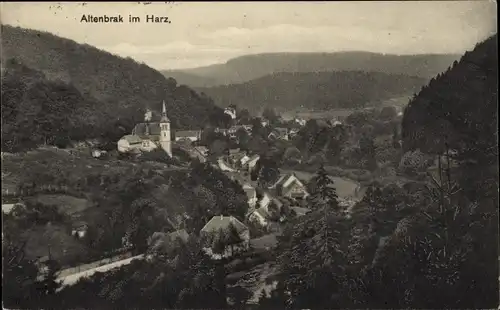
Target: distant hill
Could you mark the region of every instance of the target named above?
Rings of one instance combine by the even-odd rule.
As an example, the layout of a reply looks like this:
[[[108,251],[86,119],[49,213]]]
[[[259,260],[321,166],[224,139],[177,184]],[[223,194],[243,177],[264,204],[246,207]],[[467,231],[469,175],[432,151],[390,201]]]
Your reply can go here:
[[[249,55],[231,59],[227,63],[189,69],[173,70],[165,70],[161,72],[166,76],[178,79],[179,83],[188,85],[192,87],[208,87],[245,82],[268,75],[281,72],[311,72],[334,71],[353,71],[380,72],[390,74],[402,74],[426,78],[430,78],[447,69],[450,64],[461,56],[457,55],[437,55],[432,54],[414,55],[392,55],[367,52],[337,52],[335,53],[280,53]]]
[[[296,73],[278,73],[253,80],[245,83],[207,88],[198,88],[199,91],[206,94],[213,99],[216,104],[224,107],[234,103],[240,109],[245,108],[254,113],[259,113],[264,107],[272,107],[278,111],[286,111],[300,109],[327,110],[337,108],[358,108],[392,98],[413,94],[428,81],[424,78],[374,72],[348,71],[339,71],[337,72]]]
[[[498,51],[497,34],[480,43],[471,51],[467,52],[446,71],[432,79],[409,103],[405,111],[402,124],[403,141],[405,150],[413,150],[418,149],[432,153],[443,153],[446,147],[457,150],[463,157],[468,153],[472,153],[476,156],[483,156],[477,161],[484,164],[490,160],[494,162],[498,161],[497,143],[498,111]]]
[[[216,124],[224,114],[222,110],[214,105],[209,98],[202,98],[193,90],[185,86],[178,86],[174,79],[167,79],[159,72],[130,58],[121,58],[91,46],[82,44],[44,32],[3,25],[1,29],[2,59],[2,73],[9,72],[2,80],[2,96],[7,91],[12,98],[11,102],[2,100],[2,112],[9,104],[12,114],[10,118],[2,116],[2,122],[13,125],[18,130],[21,125],[21,116],[25,115],[29,109],[37,110],[46,97],[51,97],[54,103],[59,100],[60,108],[64,110],[61,117],[68,117],[78,110],[81,115],[87,115],[90,119],[86,123],[95,128],[92,135],[99,133],[104,135],[115,129],[122,128],[122,134],[130,131],[135,123],[143,118],[145,107],[149,107],[155,111],[160,112],[162,100],[166,101],[169,116],[173,128],[198,128],[211,122]],[[67,105],[63,105],[63,98],[57,99],[59,88],[64,88],[68,93]],[[36,128],[22,125],[28,132]],[[29,98],[22,94],[31,88]],[[82,102],[88,102],[87,107],[82,109]],[[38,82],[27,83],[30,79]],[[29,120],[33,126],[33,119],[40,120],[36,118]],[[4,83],[8,83],[9,87],[5,88]],[[14,114],[18,117],[16,121]],[[16,109],[22,106],[21,110]]]

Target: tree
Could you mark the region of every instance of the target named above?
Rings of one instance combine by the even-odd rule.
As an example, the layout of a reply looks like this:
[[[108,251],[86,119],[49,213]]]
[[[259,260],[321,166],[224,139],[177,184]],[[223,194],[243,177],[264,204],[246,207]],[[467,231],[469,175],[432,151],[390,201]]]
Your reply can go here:
[[[211,157],[213,157],[217,158],[226,154],[228,147],[227,143],[225,141],[218,139],[217,139],[210,145],[209,152]]]
[[[379,115],[379,119],[386,121],[389,121],[393,119],[397,116],[397,112],[395,107],[391,106],[387,106],[382,108]]]
[[[250,137],[248,133],[244,128],[239,128],[236,133],[236,137],[238,141],[238,145],[243,149],[247,149],[248,147],[248,142],[250,141]]]
[[[263,189],[267,188],[272,185],[272,183],[276,181],[280,173],[277,163],[273,160],[269,158],[262,157],[259,161],[260,163],[259,167],[260,169],[258,175],[258,186]]]
[[[283,162],[293,166],[294,165],[301,163],[302,157],[302,155],[300,151],[295,147],[290,147],[286,149],[283,155]]]
[[[57,290],[61,287],[61,283],[57,281],[57,274],[60,268],[57,262],[54,260],[49,259],[46,264],[47,270],[42,279],[36,283],[37,290],[40,297],[40,302],[41,300],[42,305],[50,306],[54,300]]]
[[[248,124],[251,118],[251,116],[248,110],[249,109],[242,109],[238,114],[239,123],[242,124]]]
[[[340,208],[338,204],[338,198],[334,184],[333,179],[329,177],[323,165],[321,165],[316,174],[311,180],[310,182],[313,186],[310,186],[311,190],[311,194],[309,199],[311,204],[311,209],[321,209],[327,207],[337,212],[340,212]]]
[[[226,239],[226,244],[230,246],[231,250],[231,255],[234,255],[235,246],[239,245],[243,240],[235,226],[231,224],[228,229],[226,236],[227,240]]]
[[[15,217],[14,219],[11,214],[2,213],[2,271],[3,275],[2,280],[2,294],[4,306],[13,309],[39,307],[40,302],[45,302],[44,296],[36,289],[39,288],[38,281],[39,269],[34,260],[29,259],[26,255],[26,247],[27,241],[22,237],[23,233],[29,233],[33,227],[32,222],[29,227],[17,222]]]
[[[375,146],[373,137],[369,135],[363,135],[361,138],[359,143],[360,147],[360,151],[366,161],[366,168],[367,168],[372,171],[376,169],[377,165],[376,158]]]
[[[274,109],[267,107],[269,108],[265,108],[262,114],[262,117],[270,122],[270,124],[275,125],[279,123],[279,117],[276,113]]]
[[[228,296],[231,300],[235,309],[245,309],[247,301],[252,297],[252,292],[247,289],[240,286],[232,286],[234,287],[229,287],[227,291],[228,295]]]

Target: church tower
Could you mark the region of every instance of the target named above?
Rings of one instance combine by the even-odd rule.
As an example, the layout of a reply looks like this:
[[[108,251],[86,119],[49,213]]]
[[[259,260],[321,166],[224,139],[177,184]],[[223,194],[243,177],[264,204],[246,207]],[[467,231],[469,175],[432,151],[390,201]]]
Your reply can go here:
[[[171,157],[172,157],[172,149],[171,134],[170,121],[167,116],[166,107],[165,101],[163,101],[162,112],[160,122],[160,136],[159,141],[160,145],[165,152]]]

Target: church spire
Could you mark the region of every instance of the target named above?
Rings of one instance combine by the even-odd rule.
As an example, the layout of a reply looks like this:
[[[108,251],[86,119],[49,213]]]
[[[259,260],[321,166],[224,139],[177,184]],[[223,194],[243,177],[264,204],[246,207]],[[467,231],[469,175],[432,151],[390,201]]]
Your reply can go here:
[[[162,107],[161,122],[170,122],[170,121],[167,116],[166,105],[164,99],[163,102]]]

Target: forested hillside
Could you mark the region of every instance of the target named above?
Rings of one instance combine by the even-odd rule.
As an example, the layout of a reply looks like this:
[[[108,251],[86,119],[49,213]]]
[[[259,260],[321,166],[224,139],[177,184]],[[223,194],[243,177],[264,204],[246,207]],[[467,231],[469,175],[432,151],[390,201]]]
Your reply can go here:
[[[95,137],[97,133],[110,137],[108,133],[121,127],[121,133],[129,132],[136,121],[142,119],[145,106],[157,111],[161,108],[162,101],[166,100],[168,112],[173,128],[198,128],[210,122],[217,122],[223,114],[221,110],[213,105],[209,98],[201,97],[193,90],[185,86],[177,86],[175,79],[166,79],[162,74],[143,64],[139,64],[130,58],[124,59],[93,47],[55,36],[49,33],[2,25],[2,94],[7,100],[2,100],[2,112],[6,111],[7,116],[2,116],[2,122],[13,128],[33,133],[38,127],[34,123],[44,118],[35,116],[41,104],[46,105],[47,112],[39,112],[48,115],[59,110],[59,117],[66,121],[55,127],[57,120],[50,119],[52,129],[60,126],[62,133],[69,129],[81,131],[67,123],[78,122],[72,116],[79,115],[86,125],[92,126],[95,130],[85,132],[85,138]],[[7,135],[3,136],[8,139],[22,139]],[[26,123],[22,121],[22,117],[32,118]],[[39,138],[32,142],[40,143]]]
[[[496,143],[497,139],[498,81],[498,70],[497,36],[496,35],[475,46],[473,51],[466,52],[459,62],[455,61],[451,67],[445,72],[432,79],[409,103],[404,114],[402,125],[402,132],[405,150],[421,149],[432,153],[442,153],[446,147],[457,150],[461,153],[466,152],[475,152],[479,155],[487,155],[494,159],[497,154]]]
[[[324,110],[335,108],[357,108],[362,107],[371,102],[376,102],[413,93],[426,83],[426,79],[399,74],[388,74],[376,72],[348,71],[333,72],[287,73],[277,73],[244,83],[210,88],[200,88],[199,91],[205,93],[212,98],[216,104],[223,107],[235,104],[250,111],[258,111],[266,107],[272,107],[277,110],[287,110],[301,108]]]
[[[230,60],[226,63],[196,68],[180,70],[166,70],[161,72],[166,76],[176,78],[180,83],[195,87],[209,87],[247,82],[264,76],[282,72],[307,72],[352,71],[379,72],[390,74],[400,74],[430,78],[443,71],[455,60],[459,58],[459,55],[436,55],[432,54],[416,55],[400,55],[380,54],[368,52],[337,52],[333,53],[276,53],[249,55],[238,57]]]

